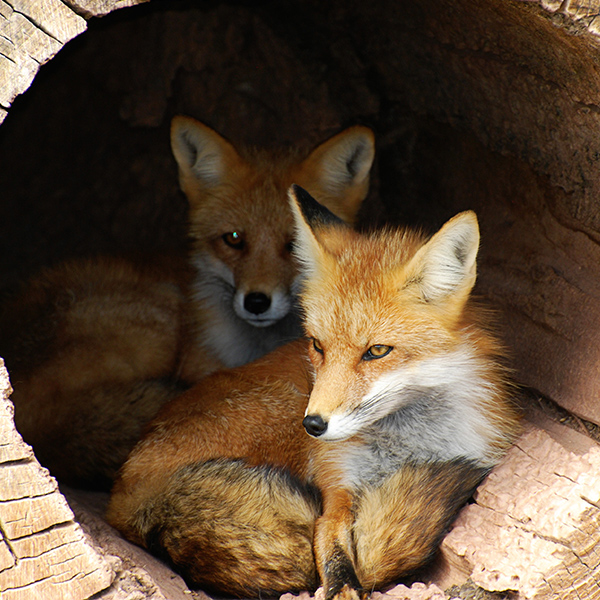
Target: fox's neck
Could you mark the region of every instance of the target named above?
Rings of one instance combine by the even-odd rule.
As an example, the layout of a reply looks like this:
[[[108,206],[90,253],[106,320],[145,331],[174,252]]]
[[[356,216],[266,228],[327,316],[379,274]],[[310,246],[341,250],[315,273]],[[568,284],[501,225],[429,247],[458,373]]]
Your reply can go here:
[[[295,313],[291,313],[270,327],[258,328],[247,323],[225,307],[221,307],[210,312],[213,318],[205,320],[201,327],[201,343],[216,354],[221,363],[228,369],[248,363],[270,352],[279,346],[300,336],[301,330],[299,318]]]

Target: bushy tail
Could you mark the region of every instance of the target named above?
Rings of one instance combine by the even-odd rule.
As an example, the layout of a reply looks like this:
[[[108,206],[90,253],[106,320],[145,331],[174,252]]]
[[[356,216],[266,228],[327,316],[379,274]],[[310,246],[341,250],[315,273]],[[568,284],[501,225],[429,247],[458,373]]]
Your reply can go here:
[[[376,589],[412,572],[427,563],[432,557],[458,511],[467,500],[486,474],[487,470],[474,466],[469,460],[419,464],[408,464],[386,479],[381,486],[364,490],[357,503],[353,534],[355,545],[357,574],[364,590]]]
[[[284,470],[266,466],[250,467],[244,461],[219,459],[187,466],[174,473],[167,482],[164,493],[155,496],[136,513],[133,526],[150,550],[171,562],[190,583],[203,589],[240,597],[272,596],[291,591],[314,590],[318,582],[313,553],[314,524],[321,510],[317,492],[296,480]]]

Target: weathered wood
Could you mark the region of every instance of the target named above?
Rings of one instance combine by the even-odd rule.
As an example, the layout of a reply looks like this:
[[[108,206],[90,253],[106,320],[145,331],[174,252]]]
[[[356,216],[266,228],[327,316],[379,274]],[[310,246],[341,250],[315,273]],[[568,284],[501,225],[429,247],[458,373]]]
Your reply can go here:
[[[133,6],[149,0],[71,0],[66,3],[61,0],[0,0],[0,123],[5,119],[8,109],[16,96],[27,90],[41,66],[55,56],[66,43],[87,29],[86,19],[107,14],[118,8]]]
[[[65,499],[59,491],[56,482],[40,465],[14,428],[12,405],[9,400],[10,386],[7,373],[0,360],[0,595],[3,600],[84,600],[109,587],[116,575],[110,565],[90,544],[84,535]]]
[[[98,17],[103,16],[115,10],[123,8],[135,6],[151,0],[65,0],[65,3],[71,7],[76,13],[87,19],[94,17]]]
[[[408,587],[402,584],[393,587],[384,593],[378,592],[374,592],[370,595],[371,600],[449,600],[450,597],[445,593],[435,584],[426,584],[417,582]],[[296,595],[289,593],[281,595],[279,600],[324,600],[325,596],[322,586],[316,592],[313,597],[307,592]],[[450,600],[460,600],[460,598],[454,598]]]
[[[0,0],[0,107],[6,110],[17,95],[23,93],[30,85],[40,66],[49,60],[71,39],[86,29],[85,20],[77,15],[60,0],[11,0],[10,4],[4,0]]]
[[[487,591],[515,591],[520,600],[593,600],[600,597],[600,446],[588,443],[589,448],[575,447],[570,449],[555,439],[546,431],[531,427],[522,437],[503,462],[478,489],[475,503],[465,508],[442,545],[443,553],[456,579],[469,577],[478,585]]]
[[[588,31],[596,35],[600,34],[600,3],[596,0],[537,0],[542,7],[552,13],[556,13],[560,15],[564,15],[572,19],[583,27]],[[535,0],[521,0],[524,1],[537,1]]]

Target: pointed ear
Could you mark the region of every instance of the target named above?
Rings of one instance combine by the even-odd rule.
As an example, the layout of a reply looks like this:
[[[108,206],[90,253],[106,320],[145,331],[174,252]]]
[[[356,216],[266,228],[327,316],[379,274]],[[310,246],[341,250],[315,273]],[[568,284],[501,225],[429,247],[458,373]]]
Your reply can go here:
[[[299,259],[305,276],[312,277],[318,273],[318,266],[323,264],[323,259],[327,251],[319,240],[319,228],[333,226],[347,227],[345,223],[325,207],[320,204],[305,190],[297,185],[292,185],[288,192],[289,201],[294,218],[296,233],[296,237],[294,245],[294,254]]]
[[[318,146],[302,163],[297,181],[309,190],[334,213],[348,223],[353,223],[361,204],[368,192],[370,171],[374,158],[375,149],[374,134],[370,129],[362,126],[354,126],[340,133]]]
[[[420,248],[407,266],[405,287],[415,286],[422,300],[429,303],[438,303],[448,300],[465,301],[471,291],[476,279],[476,260],[479,243],[479,230],[476,214],[472,211],[466,211],[455,216],[442,227],[425,245]]]
[[[187,193],[193,183],[208,187],[214,187],[222,183],[231,166],[241,160],[233,146],[221,136],[209,127],[190,117],[182,116],[175,116],[171,124],[171,147],[179,168],[181,189]]]

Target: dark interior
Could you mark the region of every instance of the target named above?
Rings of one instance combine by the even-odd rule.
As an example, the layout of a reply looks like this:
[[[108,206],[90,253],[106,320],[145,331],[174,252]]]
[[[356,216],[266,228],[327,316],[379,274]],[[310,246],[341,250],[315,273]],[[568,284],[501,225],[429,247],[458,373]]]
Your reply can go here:
[[[3,294],[41,267],[78,254],[147,252],[184,246],[186,202],[177,185],[176,170],[169,146],[169,123],[174,114],[189,114],[207,123],[236,144],[309,147],[355,122],[371,127],[377,136],[377,157],[371,193],[363,209],[362,226],[405,222],[433,229],[461,209],[472,208],[478,212],[482,233],[478,291],[499,309],[503,337],[512,352],[517,376],[581,417],[600,423],[600,302],[600,176],[600,56],[596,37],[563,15],[546,12],[535,3],[512,0],[315,1],[155,1],[90,21],[88,31],[74,40],[40,71],[29,90],[15,101],[0,129],[1,198],[0,207],[0,287]]]

